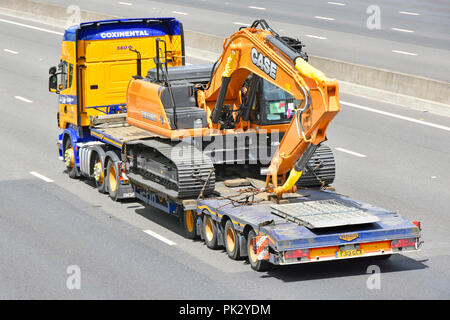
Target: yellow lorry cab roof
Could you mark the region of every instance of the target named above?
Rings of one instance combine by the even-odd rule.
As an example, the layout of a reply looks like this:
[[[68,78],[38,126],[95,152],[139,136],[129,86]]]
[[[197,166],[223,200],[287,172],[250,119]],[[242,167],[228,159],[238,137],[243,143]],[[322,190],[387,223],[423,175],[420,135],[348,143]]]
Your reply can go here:
[[[181,35],[182,31],[180,22],[174,18],[169,17],[167,18],[152,18],[128,19],[104,20],[84,23],[68,28],[65,32],[63,41],[90,40],[102,40],[126,38],[145,37],[172,35]]]

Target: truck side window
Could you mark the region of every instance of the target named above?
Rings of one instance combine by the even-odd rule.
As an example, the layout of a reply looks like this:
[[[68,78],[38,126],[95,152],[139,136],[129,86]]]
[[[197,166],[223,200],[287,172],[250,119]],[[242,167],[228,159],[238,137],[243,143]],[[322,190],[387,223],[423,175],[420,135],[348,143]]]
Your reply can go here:
[[[68,88],[71,88],[72,87],[73,73],[73,64],[70,63],[69,66],[69,77],[68,82],[69,80]]]

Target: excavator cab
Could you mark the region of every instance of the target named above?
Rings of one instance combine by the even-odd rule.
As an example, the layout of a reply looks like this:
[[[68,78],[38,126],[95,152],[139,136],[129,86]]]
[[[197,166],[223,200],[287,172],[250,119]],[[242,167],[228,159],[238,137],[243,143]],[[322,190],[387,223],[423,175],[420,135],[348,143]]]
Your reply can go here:
[[[301,103],[301,100],[294,98],[290,93],[253,74],[251,74],[243,85],[243,100],[249,99],[245,96],[247,92],[252,92],[246,86],[250,84],[256,85],[257,87],[255,103],[252,107],[251,118],[252,123],[264,126],[278,124],[288,124],[291,120],[297,108]],[[258,78],[257,82],[250,80],[254,77]]]

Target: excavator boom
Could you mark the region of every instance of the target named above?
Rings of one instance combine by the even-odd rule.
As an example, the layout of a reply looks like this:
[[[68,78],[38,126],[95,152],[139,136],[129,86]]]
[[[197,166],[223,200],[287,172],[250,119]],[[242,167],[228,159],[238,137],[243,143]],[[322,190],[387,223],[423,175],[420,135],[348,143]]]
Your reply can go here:
[[[279,195],[285,192],[295,191],[295,184],[309,159],[319,144],[326,139],[326,131],[330,122],[340,110],[338,95],[338,85],[336,81],[327,79],[323,73],[313,67],[305,61],[303,56],[290,47],[275,33],[269,28],[264,29],[252,27],[240,30],[225,40],[223,53],[219,59],[219,63],[202,98],[206,103],[205,109],[207,110],[209,127],[218,128],[218,120],[222,112],[224,103],[236,103],[241,88],[248,75],[252,73],[286,91],[297,99],[302,101],[300,105],[296,106],[295,113],[275,154],[269,167],[269,175],[267,181],[267,187]],[[291,170],[291,176],[286,180],[286,173]],[[280,176],[283,186],[278,188]],[[272,188],[268,185],[272,181]]]

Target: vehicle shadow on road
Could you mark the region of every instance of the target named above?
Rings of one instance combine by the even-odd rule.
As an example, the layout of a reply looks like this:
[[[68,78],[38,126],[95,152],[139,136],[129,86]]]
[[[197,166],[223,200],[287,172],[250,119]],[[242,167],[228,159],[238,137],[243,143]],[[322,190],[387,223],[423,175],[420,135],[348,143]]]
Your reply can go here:
[[[163,227],[181,236],[184,236],[184,231],[180,225],[178,217],[174,216],[175,215],[170,215],[160,210],[147,205],[135,199],[135,202],[140,204],[144,206],[142,209],[142,207],[135,209],[135,213]]]
[[[277,278],[285,282],[289,282],[313,280],[331,278],[337,278],[370,274],[374,271],[372,266],[378,266],[381,273],[389,273],[425,269],[429,267],[425,264],[429,259],[420,260],[416,260],[401,254],[396,254],[387,259],[382,259],[375,257],[370,257],[350,259],[337,261],[329,261],[317,263],[312,263],[283,266],[275,266],[261,277],[264,278]]]

